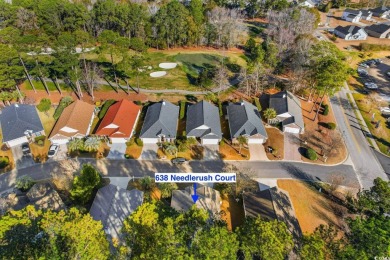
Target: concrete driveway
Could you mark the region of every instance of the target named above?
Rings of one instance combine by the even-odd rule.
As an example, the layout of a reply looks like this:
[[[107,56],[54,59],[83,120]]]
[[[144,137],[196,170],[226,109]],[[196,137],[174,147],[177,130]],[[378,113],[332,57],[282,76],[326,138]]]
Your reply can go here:
[[[265,161],[269,161],[269,159],[267,158],[265,150],[263,145],[261,144],[249,144],[250,158],[251,161],[256,161],[260,160]]]
[[[35,164],[35,163],[33,160],[31,155],[27,155],[25,156],[23,155],[22,146],[20,145],[11,148],[16,166],[16,168],[24,168],[29,167]]]
[[[203,155],[203,160],[209,161],[214,160],[221,160],[219,150],[219,145],[203,145],[204,150]]]
[[[126,153],[126,148],[127,148],[125,143],[114,143],[110,145],[110,149],[109,153],[107,157],[109,159],[124,159],[125,151]]]
[[[300,145],[299,140],[299,136],[298,134],[286,133],[284,135],[284,160],[295,161],[301,161],[301,155],[299,151]]]
[[[141,155],[139,159],[142,160],[153,160],[157,159],[157,155],[158,145],[156,144],[144,144],[143,149]]]

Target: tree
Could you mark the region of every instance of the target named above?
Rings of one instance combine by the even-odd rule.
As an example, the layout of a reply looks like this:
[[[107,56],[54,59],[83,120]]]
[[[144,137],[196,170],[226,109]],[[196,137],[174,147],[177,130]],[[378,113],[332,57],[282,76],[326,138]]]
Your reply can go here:
[[[193,31],[193,35],[194,41],[198,46],[201,42],[201,40],[204,28],[204,19],[205,19],[204,15],[204,11],[203,2],[200,0],[194,0],[190,2],[189,8],[191,15],[193,19],[195,29]]]
[[[5,90],[10,90],[16,87],[18,89],[17,85],[23,77],[23,67],[19,63],[19,57],[16,50],[9,46],[4,44],[0,44],[0,89]]]
[[[243,145],[247,145],[248,143],[248,138],[245,136],[241,135],[237,137],[237,139],[239,146],[239,152],[241,155],[241,150]]]
[[[89,152],[95,152],[99,149],[101,142],[97,137],[89,137],[85,140],[83,149]]]
[[[74,178],[72,185],[71,192],[70,190],[72,200],[76,201],[82,205],[86,205],[85,204],[92,199],[91,198],[93,191],[98,188],[101,184],[101,178],[100,174],[92,165],[88,164],[84,164],[81,170],[79,175]]]
[[[253,219],[249,218],[239,230],[239,237],[242,251],[246,259],[258,258],[263,259],[285,259],[293,246],[293,241],[291,233],[289,232],[285,223],[276,220],[270,221],[266,221],[259,218]]]
[[[308,235],[304,235],[302,239],[302,244],[300,249],[299,252],[301,259],[314,260],[325,260],[325,244],[321,237],[319,237],[316,233]]]
[[[173,156],[174,155],[176,155],[177,158],[177,155],[178,149],[174,144],[170,143],[166,143],[164,146],[164,151],[169,154]]]
[[[374,181],[374,185],[368,190],[364,190],[358,193],[358,197],[357,206],[360,212],[366,213],[370,215],[381,215],[390,212],[390,181],[385,181],[380,178],[376,178]]]
[[[88,91],[92,98],[92,101],[96,100],[95,99],[94,93],[94,89],[98,87],[97,86],[96,81],[101,77],[99,76],[103,74],[102,73],[100,69],[97,64],[98,63],[92,62],[87,62],[85,66],[83,71],[83,75],[84,81],[85,81],[88,88]]]
[[[21,177],[16,179],[15,183],[15,187],[23,191],[27,191],[28,190],[34,185],[34,181],[33,180],[30,176],[26,175],[25,175]]]
[[[49,99],[43,98],[37,106],[37,109],[42,112],[47,112],[51,107],[51,100]]]
[[[222,90],[226,87],[228,86],[229,82],[228,71],[224,65],[222,63],[221,65],[216,71],[214,76],[213,81],[215,85],[218,90],[218,96]]]
[[[266,118],[268,122],[272,119],[276,118],[277,114],[275,110],[276,109],[271,108],[267,108],[263,113],[264,113],[264,117]]]
[[[163,198],[167,198],[171,197],[172,193],[173,190],[177,190],[178,188],[177,184],[175,183],[163,182],[165,183],[158,183],[158,187],[161,193],[161,197]]]
[[[143,189],[146,190],[151,190],[153,182],[151,177],[150,176],[146,176],[140,179],[140,183]]]
[[[71,152],[77,151],[83,149],[84,149],[84,140],[79,138],[74,138],[69,141],[67,147],[68,145],[68,150]]]
[[[109,245],[103,230],[101,222],[93,220],[89,214],[81,214],[76,208],[72,208],[67,211],[53,212],[49,210],[44,212],[36,209],[30,205],[19,211],[11,211],[0,219],[0,223],[2,227],[0,231],[0,239],[2,242],[0,253],[0,258],[5,259],[44,259],[48,258],[65,259],[109,259]],[[21,250],[14,250],[18,248]]]

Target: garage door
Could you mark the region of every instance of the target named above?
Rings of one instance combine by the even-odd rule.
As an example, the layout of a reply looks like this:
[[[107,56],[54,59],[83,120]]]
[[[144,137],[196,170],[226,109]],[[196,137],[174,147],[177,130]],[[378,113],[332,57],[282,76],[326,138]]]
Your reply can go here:
[[[142,138],[143,143],[148,144],[154,143],[158,143],[159,139],[157,138]]]
[[[28,142],[28,140],[26,136],[16,139],[7,142],[10,147],[17,146],[22,144],[26,142]]]
[[[254,143],[260,144],[264,143],[264,139],[254,138],[249,138],[248,141],[249,144],[256,144]]]
[[[66,144],[70,141],[67,139],[51,139],[50,141],[54,144],[60,144],[58,145],[62,144]]]
[[[124,138],[111,138],[111,142],[114,143],[126,143],[127,140]]]
[[[203,145],[212,144],[218,144],[218,141],[220,140],[216,139],[202,139],[201,141]]]
[[[284,128],[284,132],[292,133],[299,134],[299,128],[285,127]]]

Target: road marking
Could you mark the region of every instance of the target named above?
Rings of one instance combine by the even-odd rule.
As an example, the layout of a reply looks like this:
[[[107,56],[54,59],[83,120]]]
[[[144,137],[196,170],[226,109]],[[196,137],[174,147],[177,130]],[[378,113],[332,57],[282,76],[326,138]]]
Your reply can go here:
[[[359,143],[358,143],[356,138],[353,132],[351,127],[350,122],[345,113],[345,111],[343,107],[341,102],[340,97],[341,96],[337,95],[337,98],[342,111],[341,111],[343,116],[344,116],[345,121],[348,128],[351,133],[352,136],[356,146],[357,146],[357,147],[359,151],[360,154],[361,150]],[[349,103],[348,97],[347,99],[348,103]],[[354,110],[353,113],[355,113]]]

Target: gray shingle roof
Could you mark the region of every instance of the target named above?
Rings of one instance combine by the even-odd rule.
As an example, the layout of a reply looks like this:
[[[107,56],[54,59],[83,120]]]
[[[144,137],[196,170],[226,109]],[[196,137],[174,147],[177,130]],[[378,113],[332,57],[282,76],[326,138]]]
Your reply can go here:
[[[382,34],[389,30],[390,30],[390,25],[382,23],[383,24],[375,24],[365,27],[365,30],[373,31],[378,33]]]
[[[120,233],[123,225],[123,221],[134,211],[142,204],[143,200],[143,192],[136,189],[130,191],[123,189],[111,184],[110,184],[100,189],[99,189],[92,205],[90,211],[91,216],[96,220],[102,222],[105,231],[107,235],[110,239],[115,238],[120,238]]]
[[[303,129],[304,128],[304,124],[301,106],[300,104],[300,100],[290,92],[288,91],[282,91],[270,96],[270,108],[276,109],[275,110],[278,116],[284,113],[289,113],[293,118],[294,119],[289,118],[284,125],[287,125],[293,123],[297,124],[297,125]]]
[[[351,14],[353,14],[358,15],[360,12],[360,10],[352,9],[346,8],[348,9],[346,9],[343,11]]]
[[[25,132],[29,130],[33,133],[43,131],[43,127],[39,117],[35,106],[22,104],[15,104],[6,107],[1,111],[0,120],[3,138],[3,142],[7,142],[25,136]]]
[[[230,103],[227,107],[227,112],[229,120],[229,126],[230,130],[231,138],[235,138],[242,135],[246,135],[251,136],[259,134],[267,138],[267,134],[261,119],[260,113],[256,107],[246,101],[242,101],[241,103]]]
[[[178,120],[179,111],[179,107],[171,103],[166,101],[161,101],[163,102],[156,103],[148,107],[144,122],[142,128],[140,135],[140,138],[156,138],[160,136],[164,136],[170,138],[175,138],[176,136]]]
[[[357,33],[358,33],[358,31],[363,28],[361,28],[357,26],[344,26],[346,27],[340,26],[338,26],[333,30],[338,31],[346,35],[350,33],[353,35]]]
[[[188,136],[192,136],[209,139],[222,139],[222,134],[218,108],[208,102],[204,100],[196,104],[190,105],[187,110],[186,131]],[[206,126],[201,129],[195,129],[201,126]]]

